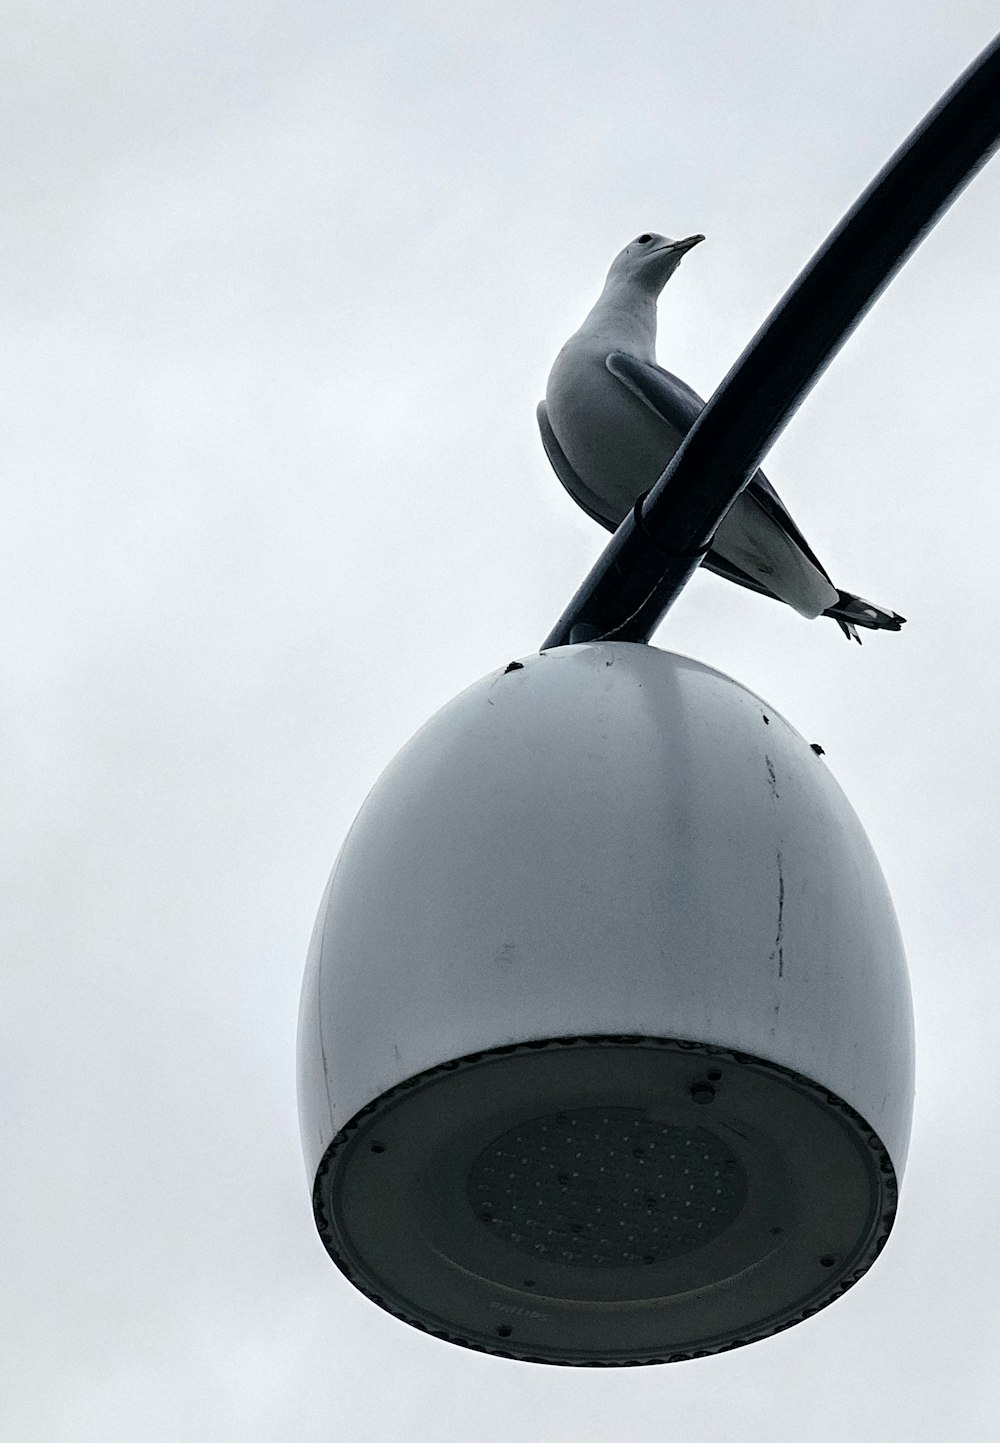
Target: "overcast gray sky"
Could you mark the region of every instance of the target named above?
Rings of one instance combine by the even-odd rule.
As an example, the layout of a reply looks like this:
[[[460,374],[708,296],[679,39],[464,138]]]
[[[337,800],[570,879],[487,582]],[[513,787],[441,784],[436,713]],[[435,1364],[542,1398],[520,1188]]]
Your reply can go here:
[[[0,1017],[3,1130],[0,1434],[19,1443],[497,1442],[672,1438],[691,1443],[996,1440],[1000,1171],[994,1124],[1000,1075],[998,642],[1000,494],[1000,160],[975,180],[857,332],[773,451],[767,470],[837,582],[907,615],[907,628],[848,647],[836,629],[700,574],[656,639],[736,675],[819,742],[871,835],[894,893],[911,963],[919,1037],[914,1139],[895,1235],[869,1276],[835,1306],[780,1336],[721,1357],[668,1367],[604,1372],[519,1365],[451,1348],[386,1316],[343,1282],[315,1238],[294,1113],[294,1031],[304,952],[327,871],[365,792],[409,734],[463,685],[538,645],[606,538],[562,493],[544,458],[533,418],[552,357],[596,296],[611,258],[639,230],[706,234],[662,301],[659,358],[708,395],[801,266],[886,157],[992,35],[997,9],[985,0],[783,0],[344,4],[306,0],[7,0],[2,27],[3,565],[0,574],[3,1006]]]

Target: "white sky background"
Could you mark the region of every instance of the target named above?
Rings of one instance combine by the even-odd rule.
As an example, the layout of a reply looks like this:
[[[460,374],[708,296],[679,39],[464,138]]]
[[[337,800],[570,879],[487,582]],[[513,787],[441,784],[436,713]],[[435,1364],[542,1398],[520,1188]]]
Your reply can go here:
[[[0,1019],[3,1139],[0,1435],[17,1443],[495,1442],[684,1439],[685,1443],[996,1440],[1000,1170],[995,1137],[1000,966],[997,530],[1000,526],[1000,160],[974,181],[846,347],[773,451],[767,470],[837,582],[905,613],[908,627],[849,647],[837,630],[707,576],[696,577],[657,640],[733,673],[819,742],[871,835],[894,893],[911,960],[920,1050],[914,1141],[895,1235],[870,1275],[834,1307],[768,1342],[688,1365],[606,1372],[521,1365],[468,1353],[409,1330],[353,1292],[325,1257],[313,1228],[294,1115],[294,1031],[304,951],[328,868],[368,787],[411,732],[465,684],[539,644],[606,538],[565,496],[545,462],[533,416],[554,354],[597,295],[612,256],[640,230],[707,233],[662,300],[659,358],[707,396],[839,215],[997,27],[988,0],[797,0],[339,4],[309,1],[7,0],[2,28],[3,383],[0,619],[4,1007]]]

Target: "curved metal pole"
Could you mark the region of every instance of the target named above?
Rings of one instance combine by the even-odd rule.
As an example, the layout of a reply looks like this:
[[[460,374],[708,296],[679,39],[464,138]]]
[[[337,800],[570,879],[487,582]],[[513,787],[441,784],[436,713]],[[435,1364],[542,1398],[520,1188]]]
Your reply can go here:
[[[544,644],[545,648],[598,637],[645,642],[700,563],[726,513],[821,372],[923,237],[1000,143],[1000,35],[951,88],[883,168],[796,280],[720,385],[655,486],[622,523]]]

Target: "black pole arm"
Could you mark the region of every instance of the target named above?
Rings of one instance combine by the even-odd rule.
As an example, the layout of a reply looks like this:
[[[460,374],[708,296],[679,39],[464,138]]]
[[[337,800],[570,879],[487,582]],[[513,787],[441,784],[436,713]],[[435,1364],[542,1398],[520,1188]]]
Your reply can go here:
[[[812,385],[910,253],[1000,143],[1000,35],[950,89],[885,166],[805,268],[714,393],[656,485],[622,523],[544,644],[549,647],[600,637],[645,642],[700,563],[726,513]]]

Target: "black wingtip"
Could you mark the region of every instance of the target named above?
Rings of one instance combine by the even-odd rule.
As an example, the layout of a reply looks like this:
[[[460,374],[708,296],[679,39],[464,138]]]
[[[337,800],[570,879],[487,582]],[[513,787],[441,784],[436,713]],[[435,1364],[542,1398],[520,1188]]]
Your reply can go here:
[[[836,604],[823,613],[836,620],[846,635],[860,642],[856,627],[878,630],[899,631],[906,619],[893,611],[882,608],[864,599],[841,590]]]

